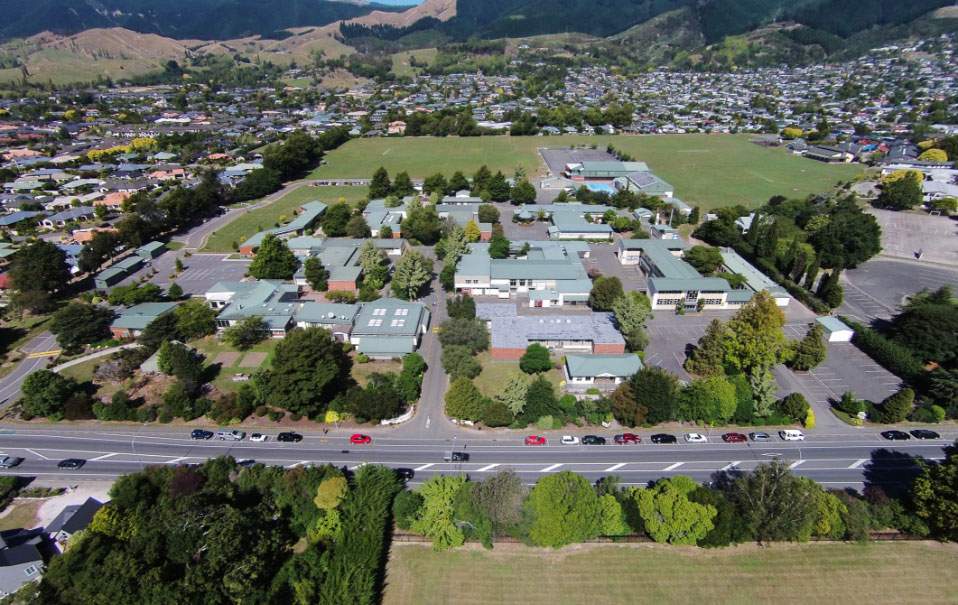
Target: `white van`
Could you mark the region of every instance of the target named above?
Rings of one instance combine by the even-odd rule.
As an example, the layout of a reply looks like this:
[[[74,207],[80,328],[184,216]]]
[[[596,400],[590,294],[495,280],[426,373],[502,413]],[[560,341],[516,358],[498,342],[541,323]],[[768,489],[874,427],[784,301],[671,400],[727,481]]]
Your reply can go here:
[[[787,441],[804,441],[805,437],[801,431],[797,430],[782,430],[778,432],[782,440]]]
[[[237,430],[231,430],[225,429],[217,432],[217,439],[222,440],[227,440],[240,441],[244,439],[247,433]]]

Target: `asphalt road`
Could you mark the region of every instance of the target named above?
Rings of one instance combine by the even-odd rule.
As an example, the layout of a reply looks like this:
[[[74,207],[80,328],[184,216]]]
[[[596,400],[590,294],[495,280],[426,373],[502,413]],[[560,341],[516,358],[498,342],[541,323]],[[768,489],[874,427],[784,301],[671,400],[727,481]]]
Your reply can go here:
[[[435,473],[465,472],[475,478],[508,466],[516,470],[525,483],[533,483],[544,474],[570,470],[594,480],[607,475],[619,475],[625,484],[643,484],[661,477],[682,474],[702,482],[711,480],[720,471],[748,471],[761,463],[780,458],[788,462],[796,474],[811,478],[828,486],[861,488],[864,482],[894,485],[916,470],[915,458],[942,459],[944,446],[958,437],[954,429],[944,432],[942,441],[888,442],[874,433],[863,433],[852,438],[808,436],[805,442],[782,442],[775,436],[773,443],[724,443],[717,431],[703,444],[654,445],[648,442],[648,433],[642,433],[642,444],[615,445],[607,434],[608,446],[563,446],[553,439],[546,446],[525,446],[521,436],[463,435],[434,439],[397,439],[388,435],[376,437],[367,445],[349,444],[349,430],[334,431],[330,434],[306,433],[301,444],[275,442],[276,429],[264,432],[271,436],[267,443],[190,440],[188,428],[128,427],[116,428],[66,427],[40,428],[11,427],[0,432],[0,453],[26,458],[20,466],[0,472],[48,479],[110,479],[155,464],[200,463],[211,457],[230,455],[238,460],[251,459],[270,465],[291,466],[328,463],[353,469],[366,462],[413,469],[416,473],[412,483],[420,483]],[[72,457],[86,459],[86,465],[78,470],[57,470],[57,461]],[[470,454],[468,463],[444,463],[443,452],[453,449]]]
[[[19,397],[20,386],[26,376],[36,370],[44,368],[49,361],[48,357],[31,358],[25,357],[11,372],[0,381],[0,406]],[[59,349],[55,338],[51,333],[44,331],[19,349],[26,354],[45,352]]]

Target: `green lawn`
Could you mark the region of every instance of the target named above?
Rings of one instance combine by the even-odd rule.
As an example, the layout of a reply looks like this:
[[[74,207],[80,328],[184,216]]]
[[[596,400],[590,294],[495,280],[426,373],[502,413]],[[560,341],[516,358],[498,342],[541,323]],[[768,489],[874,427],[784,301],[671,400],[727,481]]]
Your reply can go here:
[[[8,508],[7,512],[0,520],[0,531],[23,528],[33,528],[36,523],[36,515],[44,501],[39,500],[22,500],[11,504]]]
[[[414,57],[419,65],[432,63],[438,53],[437,48],[428,48],[396,53],[392,55],[392,71],[397,77],[408,76],[415,76],[422,72],[422,68],[417,68],[411,67],[409,63],[410,57]]]
[[[226,253],[231,251],[233,241],[238,243],[262,230],[273,228],[285,216],[285,223],[294,219],[293,213],[304,203],[317,200],[330,205],[337,202],[342,198],[348,203],[353,204],[366,197],[368,187],[319,187],[303,186],[292,191],[282,198],[263,207],[241,215],[219,230],[211,234],[204,249],[205,251]]]
[[[370,178],[379,165],[386,167],[391,176],[405,170],[414,178],[422,178],[439,171],[449,176],[456,170],[462,170],[469,176],[482,164],[511,176],[517,166],[522,166],[528,174],[545,174],[545,166],[537,152],[537,148],[597,144],[601,147],[609,143],[647,163],[654,172],[675,187],[675,196],[708,209],[733,204],[760,204],[775,195],[799,196],[826,191],[838,181],[849,180],[863,171],[861,165],[830,165],[790,155],[782,149],[769,149],[752,144],[746,135],[663,135],[659,136],[602,136],[512,137],[506,136],[460,139],[456,137],[440,138],[419,137],[407,138],[356,139],[326,155],[327,163],[312,172],[309,178]]]
[[[242,352],[232,347],[215,336],[209,336],[189,343],[199,352],[206,356],[205,365],[208,366],[215,363],[219,353],[235,353],[239,356],[230,364],[222,363],[219,372],[211,382],[220,392],[235,392],[245,383],[232,381],[233,374],[238,373],[251,374],[261,368],[270,368],[277,344],[282,340],[271,338],[257,344]],[[247,366],[244,362],[244,356],[249,353],[267,353],[266,357],[262,364],[255,367]]]
[[[520,372],[518,361],[492,361],[490,351],[480,353],[477,357],[483,368],[481,374],[473,381],[484,396],[492,397],[500,392],[508,376],[514,372]],[[545,378],[554,384],[557,390],[562,379],[562,373],[558,370],[552,369],[544,374]],[[530,376],[529,382],[533,381]]]
[[[605,603],[817,603],[953,603],[958,589],[958,548],[930,542],[900,543],[777,545],[765,549],[754,546],[710,550],[693,548],[648,546],[580,545],[557,550],[533,549],[518,545],[497,545],[493,551],[475,549],[436,553],[424,544],[393,544],[387,569],[383,603],[389,605],[454,603],[459,605],[528,603],[575,604],[584,602]]]
[[[372,361],[362,364],[354,363],[352,370],[352,376],[361,386],[365,386],[368,381],[370,375],[374,373],[383,373],[392,372],[398,374],[402,371],[402,362],[387,361]]]

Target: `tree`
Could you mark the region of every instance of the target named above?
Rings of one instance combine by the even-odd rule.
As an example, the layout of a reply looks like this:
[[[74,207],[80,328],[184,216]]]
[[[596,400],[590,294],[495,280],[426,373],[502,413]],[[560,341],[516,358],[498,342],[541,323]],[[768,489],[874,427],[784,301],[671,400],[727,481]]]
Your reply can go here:
[[[464,542],[464,536],[454,517],[456,499],[461,490],[466,488],[467,477],[463,474],[450,475],[435,474],[417,490],[424,500],[416,518],[411,524],[411,530],[432,539],[434,551],[440,551],[461,546]]]
[[[522,412],[525,405],[528,388],[528,378],[521,373],[513,371],[507,376],[501,392],[496,395],[496,399],[506,405],[512,414],[519,416]]]
[[[415,189],[408,173],[404,171],[397,174],[391,188],[391,193],[401,198],[405,196],[409,196],[415,194]]]
[[[476,318],[476,304],[474,299],[468,294],[460,294],[454,298],[448,299],[446,308],[449,318],[458,318],[471,320]]]
[[[737,404],[735,389],[728,381],[721,377],[716,376],[703,380],[693,381],[682,391],[679,399],[678,414],[680,418],[690,421],[701,421],[712,424],[717,421],[726,422],[735,414]]]
[[[365,388],[355,387],[351,388],[346,396],[347,404],[347,410],[360,422],[368,421],[377,425],[381,420],[395,417],[404,411],[407,403],[396,388],[397,375],[390,373],[381,373],[377,372],[369,375]]]
[[[527,179],[523,179],[511,188],[510,194],[512,205],[533,204],[536,202],[537,194],[535,187]],[[498,201],[505,201],[503,200],[495,200]]]
[[[824,329],[821,323],[815,322],[809,330],[806,335],[796,348],[789,365],[793,370],[806,371],[816,367],[825,361],[827,353],[827,349],[824,341]]]
[[[933,536],[943,540],[958,541],[958,445],[953,444],[944,448],[945,456],[941,461],[920,460],[921,470],[911,486],[909,498],[913,504],[915,513],[919,518],[927,522]]]
[[[149,350],[154,351],[158,349],[162,343],[169,340],[173,340],[178,338],[177,330],[178,318],[174,313],[164,313],[152,321],[148,324],[139,338],[138,342]]]
[[[712,520],[718,512],[713,506],[690,501],[688,496],[698,487],[694,481],[686,476],[679,475],[668,479],[661,479],[650,489],[633,488],[630,493],[644,524],[646,533],[656,542],[677,545],[692,545],[704,538],[713,527]]]
[[[489,348],[490,336],[485,322],[477,319],[452,318],[440,324],[439,340],[443,348],[452,345],[463,345],[468,347],[474,354]]]
[[[392,192],[392,185],[387,170],[381,166],[374,173],[369,186],[369,194],[370,199],[381,199],[386,197]]]
[[[441,359],[442,367],[453,381],[461,377],[471,378],[475,378],[482,372],[482,366],[474,356],[470,348],[463,345],[450,345],[443,348]]]
[[[360,248],[359,263],[365,273],[369,273],[386,262],[387,258],[386,252],[382,249],[377,247],[372,240],[367,240]]]
[[[725,354],[725,362],[749,375],[758,372],[764,372],[778,363],[785,341],[785,337],[782,328],[785,322],[784,315],[767,290],[761,290],[729,320],[724,340]]]
[[[423,290],[430,282],[432,278],[433,262],[417,250],[409,250],[403,254],[396,264],[392,282],[392,292],[399,298],[406,300],[414,300],[423,294]]]
[[[619,278],[614,276],[609,277],[603,276],[599,276],[594,280],[592,289],[589,296],[588,305],[595,311],[612,311],[615,301],[619,298],[624,296],[624,290],[621,282]]]
[[[529,536],[537,545],[557,548],[570,544],[584,541],[597,536],[599,532],[600,509],[597,495],[593,487],[583,476],[567,471],[563,471],[553,475],[547,475],[539,479],[529,495],[527,505],[533,516],[533,521]]]
[[[175,282],[171,282],[167,290],[167,297],[172,300],[177,301],[183,297],[183,289]]]
[[[505,404],[497,400],[489,400],[484,410],[482,420],[485,425],[489,427],[498,427],[511,425],[515,419],[514,415]]]
[[[718,248],[699,245],[696,245],[686,251],[683,258],[687,262],[695,268],[701,275],[706,276],[712,275],[716,271],[723,261],[721,253]]]
[[[481,232],[478,226],[474,220],[470,219],[467,223],[464,231],[466,240],[469,242],[477,242],[481,237]]]
[[[470,186],[469,182],[462,171],[456,171],[450,179],[446,190],[446,194],[453,195],[460,191],[470,190]],[[488,169],[486,169],[486,173],[488,174]]]
[[[751,390],[753,405],[753,416],[766,418],[771,415],[773,411],[773,405],[775,401],[775,393],[778,389],[770,372],[766,370],[761,371],[755,371],[752,375],[747,377],[748,383]]]
[[[57,335],[57,342],[62,349],[73,349],[84,345],[96,343],[109,337],[109,327],[115,315],[113,311],[107,308],[89,304],[76,302],[72,302],[52,315],[49,328],[51,332]]]
[[[503,259],[508,258],[510,250],[511,243],[504,235],[498,234],[494,234],[489,241],[488,253],[491,259]]]
[[[176,326],[177,334],[180,340],[186,341],[212,334],[216,332],[216,311],[209,307],[203,299],[196,299],[177,306],[173,312],[176,318]]]
[[[314,291],[323,292],[328,291],[328,285],[329,273],[318,256],[310,255],[303,264],[306,281]]]
[[[678,378],[662,369],[644,367],[629,379],[628,385],[637,404],[643,406],[647,409],[646,421],[650,424],[656,424],[673,420],[675,416],[676,403],[678,398],[679,390]]]
[[[299,263],[284,241],[271,234],[267,234],[259,247],[249,268],[250,275],[257,279],[269,279],[288,280],[292,278],[298,267]]]
[[[116,305],[131,306],[148,302],[159,302],[162,298],[162,291],[160,287],[150,282],[144,283],[134,283],[124,286],[117,286],[110,292],[107,298],[108,302],[112,305]]]
[[[282,185],[281,175],[277,171],[267,168],[260,168],[252,171],[248,173],[243,181],[236,187],[234,195],[236,201],[243,202],[264,197],[280,189]],[[132,242],[131,245],[141,245]]]
[[[270,334],[267,324],[263,320],[262,316],[255,315],[244,319],[238,323],[226,329],[223,334],[223,340],[232,346],[241,350],[244,350],[268,338]]]
[[[187,399],[197,392],[203,371],[203,359],[191,348],[179,343],[167,341],[161,345],[157,355],[157,366],[162,373],[173,376],[183,383]]]
[[[713,507],[718,511],[712,521],[714,528],[703,538],[699,539],[698,546],[703,547],[723,547],[744,542],[752,538],[748,524],[741,516],[736,506],[720,490],[700,486],[688,494],[688,500]]]
[[[64,403],[75,392],[76,384],[72,379],[64,377],[49,370],[41,369],[27,375],[20,387],[24,396],[23,407],[25,411],[33,416],[44,417],[52,421],[61,421],[64,416]]]
[[[482,204],[478,207],[477,216],[479,223],[495,223],[500,221],[500,213],[496,207],[490,204]]]
[[[346,233],[349,237],[357,239],[366,238],[371,236],[371,231],[367,223],[365,218],[360,215],[357,215],[350,218],[346,225]]]
[[[494,473],[486,474],[483,480],[472,484],[472,500],[477,510],[489,518],[493,525],[494,532],[499,535],[505,535],[508,529],[514,527],[522,521],[524,500],[528,491],[514,470],[510,468],[501,468]]]
[[[649,408],[637,402],[628,382],[619,385],[610,397],[612,415],[622,424],[629,427],[633,427],[641,425],[645,423]]]
[[[894,341],[910,350],[924,362],[944,363],[958,358],[958,307],[952,300],[951,287],[945,286],[934,292],[923,291],[911,297],[900,313],[893,318],[890,334]]]
[[[446,262],[440,272],[438,280],[440,285],[445,291],[450,292],[455,289],[455,279],[456,265],[451,262]]]
[[[601,536],[621,536],[630,534],[632,531],[626,520],[622,506],[614,495],[610,493],[599,495],[600,520],[599,523],[599,531]]]
[[[111,259],[119,246],[119,242],[116,234],[111,231],[95,231],[90,242],[84,246],[78,259],[78,266],[82,272],[90,272],[99,269],[105,261]],[[106,207],[101,205],[96,207],[97,209]]]
[[[782,413],[793,419],[800,421],[804,420],[810,407],[809,403],[801,393],[792,393],[778,401],[777,406]]]
[[[915,394],[913,390],[909,388],[904,388],[896,393],[891,395],[881,402],[879,407],[881,419],[881,423],[892,424],[901,422],[905,420],[912,409],[914,404]]]
[[[330,237],[341,237],[346,235],[347,231],[347,226],[352,216],[352,210],[349,205],[344,202],[339,202],[328,207],[320,220],[320,225],[324,234]]]
[[[549,349],[537,343],[533,343],[527,346],[526,351],[519,360],[520,369],[527,374],[546,372],[552,368]]]
[[[13,258],[8,274],[12,282],[13,287],[20,292],[42,292],[53,293],[65,288],[71,276],[67,265],[65,252],[52,243],[44,240],[40,240],[34,243],[21,248]]]
[[[424,245],[433,245],[440,239],[441,233],[439,216],[434,206],[424,207],[414,207],[410,204],[406,217],[400,225],[404,238],[417,240]]]
[[[397,494],[393,503],[392,512],[397,528],[404,531],[410,531],[413,522],[422,506],[424,500],[421,493],[407,490],[402,490]]]
[[[818,254],[819,265],[823,268],[853,268],[873,257],[881,251],[881,229],[875,217],[862,211],[852,201],[851,205],[839,204],[826,225],[811,235],[808,240]]]
[[[470,249],[469,242],[465,229],[457,224],[442,239],[436,247],[438,256],[440,249],[444,260],[449,263],[455,264],[461,255],[468,254]]]
[[[349,384],[352,361],[343,350],[343,345],[333,339],[330,331],[320,328],[294,329],[277,344],[271,369],[256,375],[258,379],[254,385],[261,393],[262,398],[291,412],[307,415],[314,415],[325,411],[327,404]]]
[[[641,346],[644,334],[642,327],[644,322],[651,310],[651,303],[644,293],[632,290],[626,295],[615,299],[612,306],[618,328],[625,338],[629,350],[633,351],[642,350],[645,346]]]
[[[511,191],[510,187],[505,177],[501,171],[497,171],[497,173],[489,179],[486,189],[492,201],[499,202],[507,201],[510,197]]]
[[[444,176],[441,172],[438,172],[426,178],[423,183],[423,192],[428,194],[434,191],[438,192],[441,195],[445,195],[448,184]]]
[[[522,419],[528,423],[534,422],[544,416],[561,416],[562,412],[555,394],[554,386],[544,376],[539,375],[528,387],[522,413]]]
[[[698,342],[698,346],[691,351],[684,365],[685,369],[692,374],[706,378],[722,374],[722,364],[725,352],[724,343],[726,328],[720,319],[715,318],[709,323],[705,332]]]
[[[731,501],[736,504],[740,512],[748,522],[755,538],[761,542],[782,541],[792,541],[811,534],[817,518],[816,484],[793,476],[785,462],[776,461],[768,464],[761,464],[750,473],[741,475],[728,483],[723,490]]]
[[[937,162],[941,163],[948,162],[948,155],[943,149],[931,148],[922,153],[919,157],[919,160],[933,162]]]
[[[445,396],[446,416],[460,420],[479,421],[482,416],[482,394],[470,379],[462,376],[452,382]]]

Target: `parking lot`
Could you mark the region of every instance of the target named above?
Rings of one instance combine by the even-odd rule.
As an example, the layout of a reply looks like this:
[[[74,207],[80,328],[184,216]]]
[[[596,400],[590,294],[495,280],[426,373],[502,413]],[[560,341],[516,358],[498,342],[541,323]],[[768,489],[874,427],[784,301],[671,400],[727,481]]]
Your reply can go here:
[[[919,291],[923,288],[937,289],[944,285],[952,285],[958,292],[958,270],[917,260],[902,260],[879,257],[866,262],[858,268],[845,271],[843,275],[845,301],[840,309],[843,313],[865,322],[875,317],[887,319],[896,312],[906,297]]]
[[[614,157],[605,151],[605,149],[601,147],[597,149],[557,149],[539,148],[538,151],[546,164],[552,176],[557,176],[561,174],[566,164],[579,162],[590,161],[594,162],[617,161]]]
[[[201,296],[217,282],[230,281],[241,281],[251,261],[247,259],[237,260],[225,260],[228,255],[214,254],[196,254],[184,259],[182,251],[169,251],[151,261],[142,269],[122,281],[119,285],[125,285],[135,282],[155,268],[158,273],[149,280],[164,289],[168,288],[171,282],[170,277],[174,271],[176,257],[180,257],[186,269],[173,280],[182,288],[185,294]]]
[[[867,210],[876,217],[882,229],[882,246],[884,255],[912,259],[916,259],[920,250],[922,260],[958,265],[958,225],[948,217],[875,209]]]

